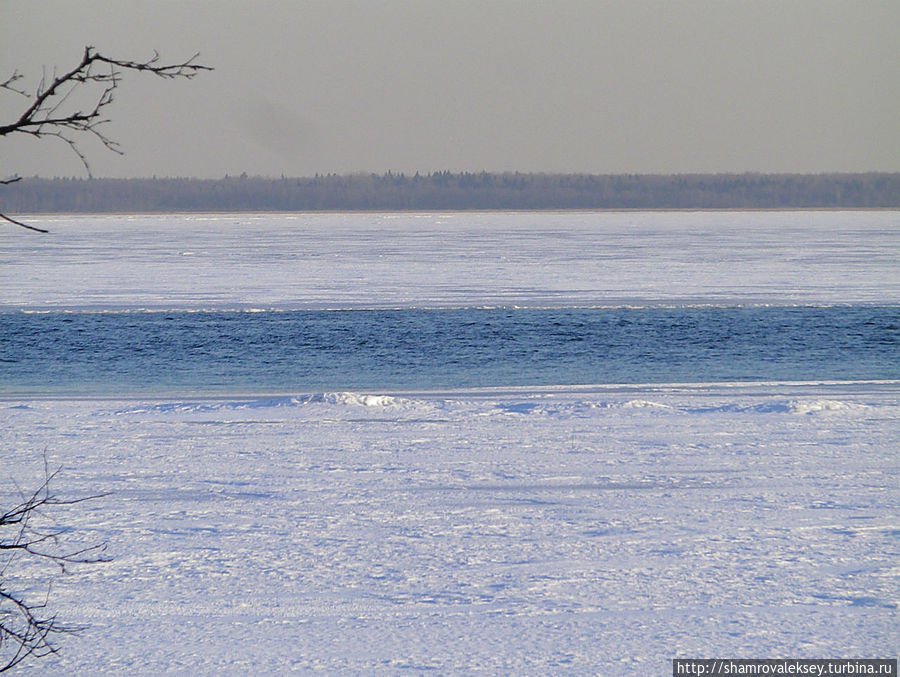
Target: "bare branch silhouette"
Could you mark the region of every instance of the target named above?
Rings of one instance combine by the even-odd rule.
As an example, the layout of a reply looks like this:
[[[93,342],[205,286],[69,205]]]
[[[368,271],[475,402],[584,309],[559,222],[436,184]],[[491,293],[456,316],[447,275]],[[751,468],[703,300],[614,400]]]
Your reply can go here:
[[[21,568],[24,564],[47,563],[59,567],[60,572],[65,572],[67,565],[106,562],[105,545],[98,545],[72,550],[63,549],[59,540],[64,530],[42,524],[51,519],[47,513],[55,507],[71,505],[99,498],[107,494],[98,494],[76,499],[62,499],[52,493],[50,486],[60,470],[50,471],[45,456],[44,479],[38,488],[27,494],[20,493],[20,502],[0,515],[0,672],[10,669],[29,657],[42,657],[58,652],[56,641],[60,635],[77,633],[85,627],[63,624],[49,609],[51,583],[46,584],[46,593],[36,599],[33,592],[10,589],[7,572],[12,568]]]
[[[93,138],[114,153],[123,154],[119,144],[105,133],[103,126],[108,123],[107,110],[114,102],[114,93],[125,71],[145,72],[164,79],[192,79],[200,72],[214,70],[210,67],[197,63],[198,53],[182,63],[162,63],[158,51],[146,61],[135,61],[110,58],[96,50],[93,46],[86,46],[78,64],[69,71],[43,75],[33,94],[29,94],[23,86],[24,75],[16,71],[0,84],[0,89],[26,97],[30,102],[15,121],[0,125],[0,137],[22,134],[38,139],[56,139],[66,144],[78,158],[90,177],[91,169],[87,157],[81,146],[85,138]],[[16,225],[40,232],[47,232],[42,229],[28,226],[0,212],[0,218]],[[18,179],[10,179],[0,183],[9,183]],[[77,98],[87,103],[76,103]]]

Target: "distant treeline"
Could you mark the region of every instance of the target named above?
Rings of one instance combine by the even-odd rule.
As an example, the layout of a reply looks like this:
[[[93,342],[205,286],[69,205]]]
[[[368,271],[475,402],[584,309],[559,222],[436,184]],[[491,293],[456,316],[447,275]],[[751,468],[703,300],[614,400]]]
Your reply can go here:
[[[182,178],[115,179],[26,178],[0,189],[0,209],[7,213],[76,212],[285,211],[350,210],[473,210],[496,209],[518,210],[595,209],[781,209],[804,208],[900,208],[900,173],[816,174],[616,175],[440,172],[410,175],[390,173],[384,174],[319,175],[307,178],[227,177],[215,180]]]

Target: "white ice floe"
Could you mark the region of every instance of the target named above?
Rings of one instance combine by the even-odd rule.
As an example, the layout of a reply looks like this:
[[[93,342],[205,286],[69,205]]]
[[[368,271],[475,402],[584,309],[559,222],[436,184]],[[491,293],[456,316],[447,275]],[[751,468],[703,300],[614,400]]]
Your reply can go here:
[[[224,398],[184,401],[175,400],[130,406],[114,413],[121,415],[156,412],[161,413],[190,414],[230,410],[234,411],[247,410],[272,409],[318,405],[330,405],[336,407],[352,407],[394,408],[413,404],[409,400],[394,396],[352,392],[324,392],[298,395],[281,395],[234,399]]]
[[[629,400],[622,405],[622,406],[626,408],[658,409],[666,409],[671,408],[667,405],[656,402],[647,400]]]
[[[708,397],[688,399],[684,396],[690,392],[698,393],[698,386],[685,386],[674,401],[668,392],[665,401],[610,396],[597,394],[587,397],[554,389],[527,398],[515,397],[499,388],[491,398],[491,389],[483,389],[477,394],[470,392],[448,399],[437,394],[420,393],[410,396],[387,395],[362,392],[329,392],[306,394],[265,396],[234,399],[220,396],[214,399],[178,400],[134,404],[114,412],[115,416],[156,413],[183,416],[228,411],[252,412],[268,409],[308,408],[308,412],[297,415],[319,416],[325,412],[334,417],[355,416],[363,407],[373,414],[382,409],[384,417],[401,419],[408,414],[415,416],[425,410],[440,411],[447,415],[499,415],[556,417],[562,419],[607,416],[610,409],[636,410],[697,416],[716,414],[785,414],[812,415],[834,413],[864,413],[877,406],[867,402],[817,399],[813,397],[797,399],[774,395],[761,398],[756,402],[739,401],[711,404]],[[741,384],[718,384],[723,388],[739,388]],[[675,386],[667,386],[670,391],[678,391]],[[26,408],[30,405],[14,405]]]
[[[855,410],[866,409],[867,405],[863,403],[847,402],[832,400],[807,400],[805,401],[792,401],[789,405],[790,411],[799,414],[811,414],[825,412],[840,412],[850,410]]]
[[[353,406],[376,407],[392,407],[400,405],[403,401],[399,398],[391,396],[383,395],[366,394],[350,392],[340,392],[336,393],[318,393],[299,400],[304,404],[316,403],[349,405]]]

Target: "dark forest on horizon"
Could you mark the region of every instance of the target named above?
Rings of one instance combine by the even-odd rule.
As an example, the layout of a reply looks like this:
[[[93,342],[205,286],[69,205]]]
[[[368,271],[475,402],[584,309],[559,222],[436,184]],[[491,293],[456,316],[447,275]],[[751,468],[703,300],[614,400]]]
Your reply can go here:
[[[227,177],[220,179],[169,178],[25,178],[0,189],[0,206],[8,213],[196,212],[200,211],[511,210],[642,209],[900,209],[900,173],[612,175],[522,173],[466,173],[440,172],[410,175],[390,172],[383,174],[319,175],[305,178]]]

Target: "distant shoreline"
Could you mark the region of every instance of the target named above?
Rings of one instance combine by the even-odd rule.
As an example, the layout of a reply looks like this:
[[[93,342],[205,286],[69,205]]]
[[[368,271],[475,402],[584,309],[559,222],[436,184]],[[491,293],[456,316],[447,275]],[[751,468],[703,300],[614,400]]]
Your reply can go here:
[[[279,215],[402,214],[458,214],[499,213],[544,214],[563,213],[567,214],[666,213],[720,213],[743,212],[747,213],[814,212],[900,212],[900,206],[892,207],[842,207],[738,208],[589,208],[525,209],[383,209],[259,210],[250,209],[238,210],[172,210],[122,211],[116,210],[68,212],[55,211],[33,212],[16,212],[22,216],[39,217],[60,216],[129,216],[180,215]]]
[[[900,210],[900,173],[808,174],[607,175],[440,172],[413,176],[389,173],[385,174],[323,175],[297,178],[229,177],[218,179],[168,178],[26,178],[0,188],[0,209],[7,213],[29,214],[92,213],[272,213],[513,212],[745,211]]]

